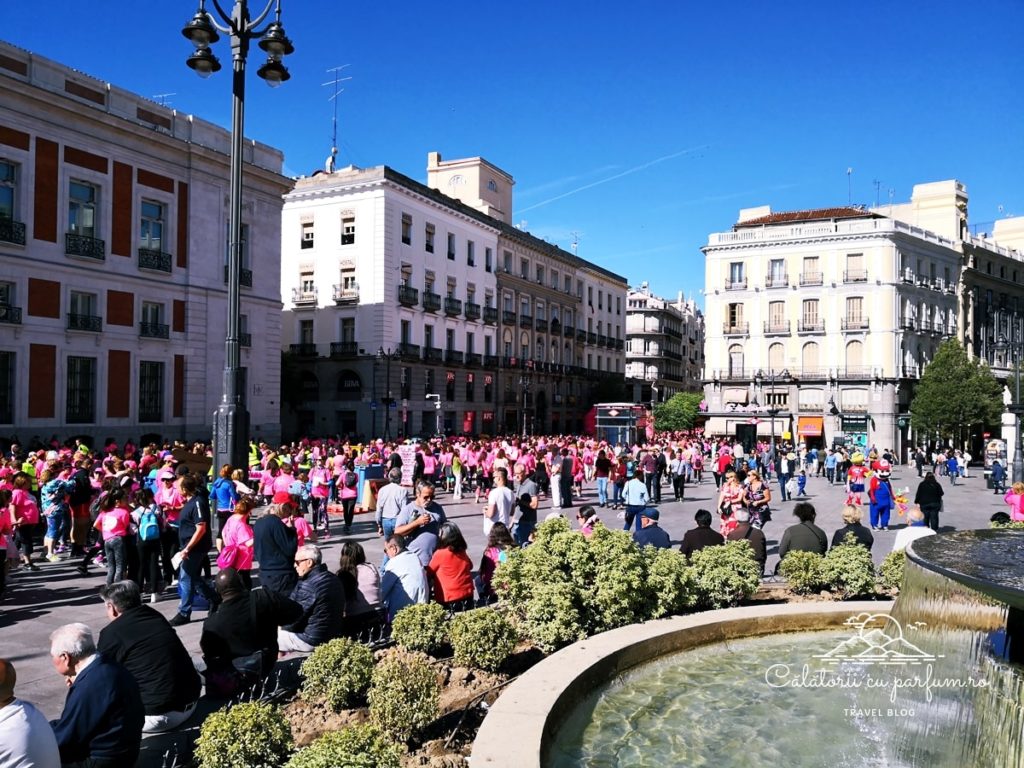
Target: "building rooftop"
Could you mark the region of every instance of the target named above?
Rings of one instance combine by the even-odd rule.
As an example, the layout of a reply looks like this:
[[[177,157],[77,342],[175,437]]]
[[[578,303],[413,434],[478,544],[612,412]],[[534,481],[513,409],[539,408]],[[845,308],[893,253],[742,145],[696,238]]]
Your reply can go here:
[[[886,218],[880,214],[872,212],[860,207],[847,206],[839,207],[768,213],[754,218],[743,220],[734,225],[733,230],[741,228],[786,223],[797,223],[855,218]]]

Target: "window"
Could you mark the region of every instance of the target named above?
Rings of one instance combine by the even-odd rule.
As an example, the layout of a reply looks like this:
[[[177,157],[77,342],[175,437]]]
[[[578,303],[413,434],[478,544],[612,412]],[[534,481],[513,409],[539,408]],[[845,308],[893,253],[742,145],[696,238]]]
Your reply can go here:
[[[8,424],[14,421],[13,415],[14,411],[13,402],[14,395],[15,353],[8,351],[0,351],[0,423]]]
[[[250,265],[249,240],[249,225],[244,223],[241,226],[240,262],[242,269],[248,269]],[[224,264],[227,265],[229,261],[231,242],[230,224],[226,225],[225,246],[225,255]]]
[[[536,267],[536,279],[537,283],[543,285],[544,283],[544,269],[543,265],[538,264]]]
[[[731,329],[741,329],[743,322],[743,303],[732,303],[727,306],[727,326]]]
[[[465,350],[467,354],[472,354],[475,350],[475,338],[474,333],[470,332],[466,332],[466,343]]]
[[[343,266],[340,273],[341,281],[341,286],[344,291],[353,291],[358,289],[358,286],[356,282],[356,275],[354,266]]]
[[[447,259],[455,261],[455,235],[452,233],[448,233],[447,238]]]
[[[593,287],[588,285],[587,290],[587,303],[589,307],[593,308]]]
[[[452,329],[446,329],[446,343],[445,350],[451,351],[455,349],[454,340],[455,342],[455,331]]]
[[[520,277],[525,280],[529,278],[529,261],[526,259],[521,259],[520,266]]]
[[[769,317],[768,322],[770,331],[777,331],[781,329],[785,326],[785,302],[781,301],[774,301],[769,303]]]
[[[485,250],[485,271],[489,273],[493,271],[493,250],[488,246]]]
[[[164,366],[163,362],[140,361],[138,405],[138,420],[145,423],[161,422],[163,418],[163,398]]]
[[[557,290],[559,285],[559,275],[556,270],[552,269],[551,272],[551,281],[550,285],[553,290]]]
[[[520,308],[520,314],[526,316],[530,316],[531,312],[530,298],[526,297],[521,297]]]
[[[784,345],[780,343],[775,343],[769,346],[768,355],[769,369],[775,371],[781,371],[784,367]]]
[[[141,322],[145,325],[153,326],[162,324],[163,316],[163,305],[155,302],[149,302],[143,301],[141,309]]]
[[[863,344],[859,341],[851,341],[846,346],[846,365],[847,373],[856,375],[862,372],[863,362]]]
[[[622,314],[621,309],[621,296],[617,296],[616,299],[616,312],[617,316]]]
[[[434,387],[434,382],[433,369],[425,369],[424,383],[425,385],[425,394],[436,394]]]
[[[410,245],[411,243],[412,219],[411,215],[403,213],[401,219],[401,240],[403,244]]]
[[[604,295],[602,290],[598,290],[598,308],[599,310],[603,310],[603,295]]]
[[[411,342],[411,322],[408,320],[401,320],[400,331],[400,340],[403,345],[410,344]]]
[[[571,288],[572,280],[570,275],[564,275],[564,290],[567,294],[571,292]]]
[[[311,249],[314,245],[314,223],[311,221],[301,223],[301,249]]]
[[[803,258],[802,274],[800,280],[801,284],[821,285],[822,281],[822,276],[820,270],[819,257],[814,256]]]
[[[313,320],[301,320],[299,326],[299,343],[305,345],[310,345],[314,344],[314,324]]]
[[[743,285],[745,281],[744,272],[744,266],[743,262],[732,262],[729,266],[729,281],[731,286],[739,286]]]
[[[812,341],[803,346],[802,353],[802,365],[804,373],[808,373],[817,372],[818,368],[818,345]]]
[[[807,299],[802,302],[802,321],[805,326],[816,326],[819,321],[819,301],[816,299]]]
[[[164,206],[157,202],[142,200],[141,207],[140,235],[139,247],[155,251],[163,251]]]
[[[582,299],[583,295],[583,284],[582,280],[577,280],[576,287],[576,292],[577,298]]]
[[[342,216],[341,237],[341,245],[351,245],[355,243],[356,231],[355,216]]]
[[[844,282],[865,282],[867,279],[867,272],[864,266],[864,259],[863,254],[846,254],[846,270],[844,276]],[[932,277],[934,280],[934,273]]]
[[[475,377],[473,373],[468,373],[466,378],[465,399],[468,402],[473,402],[475,398],[474,385],[474,381]]]
[[[16,167],[12,162],[5,160],[0,160],[0,220],[15,220],[15,213]]]
[[[425,250],[429,253],[434,253],[435,249],[435,225],[431,223],[426,223],[424,232],[425,236]]]
[[[434,340],[433,336],[434,330],[433,326],[427,324],[424,328],[424,346],[427,348],[434,348]]]
[[[75,291],[71,291],[69,298],[69,312],[73,315],[83,317],[90,317],[95,315],[96,311],[96,295],[94,294]]]
[[[503,252],[503,268],[506,273],[511,273],[512,269],[512,253],[507,250]]]
[[[484,401],[488,403],[492,402],[493,394],[493,378],[492,374],[484,374]]]
[[[69,191],[69,210],[68,229],[71,234],[93,238],[97,237],[96,211],[97,203],[97,189],[94,185],[77,181],[71,181]]]
[[[445,398],[447,402],[451,402],[455,400],[455,373],[449,370],[446,374],[446,379]]]
[[[406,400],[411,399],[411,369],[407,367],[403,367],[400,372],[401,392],[401,397]]]
[[[860,323],[863,318],[863,297],[846,297],[846,320],[851,323]]]
[[[785,272],[785,259],[773,259],[769,261],[768,287],[773,287],[784,286],[788,280]]]
[[[512,312],[514,311],[513,298],[511,294],[505,293],[503,295],[503,311]]]
[[[475,245],[473,241],[467,240],[467,265],[471,267],[475,266]]]
[[[71,356],[67,360],[66,419],[67,423],[79,424],[84,423],[95,422],[96,389],[96,358]]]
[[[304,296],[312,295],[315,291],[314,275],[312,271],[304,271],[300,273],[299,287],[300,293]]]

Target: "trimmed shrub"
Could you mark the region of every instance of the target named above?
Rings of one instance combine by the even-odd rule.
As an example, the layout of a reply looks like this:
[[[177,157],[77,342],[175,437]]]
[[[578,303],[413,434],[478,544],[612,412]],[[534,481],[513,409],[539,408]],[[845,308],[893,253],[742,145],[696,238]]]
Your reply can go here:
[[[1024,521],[1009,521],[1004,523],[990,522],[990,528],[997,529],[1024,529]]]
[[[519,607],[522,612],[519,623],[522,630],[538,648],[548,653],[587,637],[587,623],[584,617],[577,589],[571,584],[564,582],[539,582],[533,593],[533,598]]]
[[[566,518],[560,516],[550,520],[546,520],[539,524],[535,530],[534,543],[547,547],[549,540],[558,533],[571,531],[571,526]]]
[[[386,737],[377,727],[368,724],[344,728],[339,731],[329,732],[320,737],[307,747],[298,751],[287,764],[285,768],[400,768],[402,752],[398,746]]]
[[[792,551],[787,553],[779,566],[779,573],[785,578],[793,592],[799,594],[807,594],[818,591],[825,587],[822,571],[825,557],[815,552],[801,551]]]
[[[591,621],[588,629],[591,634],[650,619],[655,600],[648,582],[647,560],[641,549],[627,532],[598,526],[587,540],[590,546],[590,553],[595,565],[594,581],[579,584],[582,594],[590,605],[587,615]]]
[[[643,550],[648,562],[648,586],[654,602],[649,611],[650,618],[655,618],[682,613],[693,607],[697,598],[695,577],[693,571],[686,562],[685,558],[677,550],[648,547]]]
[[[516,633],[514,628],[498,611],[488,608],[483,608],[457,614],[451,621],[450,632],[455,662],[460,665],[470,666],[489,671],[497,670],[511,654],[516,645]]]
[[[302,663],[301,672],[304,678],[303,693],[304,697],[324,700],[335,711],[351,706],[364,694],[369,684],[373,666],[373,655],[369,648],[347,638],[337,638],[316,648]]]
[[[727,541],[724,545],[706,547],[693,554],[691,558],[699,601],[702,605],[713,608],[720,608],[736,604],[752,595],[760,585],[761,575],[761,565],[755,558],[754,552],[747,540]]]
[[[842,544],[831,549],[825,557],[822,566],[822,577],[825,584],[833,591],[847,598],[873,593],[875,586],[875,571],[871,555],[867,548],[857,543],[852,533],[848,533]]]
[[[371,721],[385,733],[399,741],[404,742],[435,720],[439,714],[440,686],[436,672],[425,654],[395,649],[384,654],[374,667],[368,696]]]
[[[880,585],[884,588],[897,591],[901,588],[906,560],[906,555],[904,550],[897,550],[889,553],[879,567],[878,572]]]
[[[292,736],[288,721],[278,707],[258,701],[239,704],[211,713],[202,725],[196,745],[195,757],[200,768],[276,768],[286,762],[292,749]]]
[[[405,607],[397,613],[393,621],[391,638],[400,646],[411,651],[419,651],[431,654],[448,643],[447,630],[447,617],[445,609],[438,603],[431,602],[426,604],[415,604]]]

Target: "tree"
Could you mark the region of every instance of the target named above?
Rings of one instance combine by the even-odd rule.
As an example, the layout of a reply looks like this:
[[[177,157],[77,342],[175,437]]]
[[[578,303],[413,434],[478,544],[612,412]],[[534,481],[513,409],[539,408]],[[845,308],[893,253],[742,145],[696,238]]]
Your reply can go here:
[[[1003,409],[1002,386],[986,365],[970,358],[957,339],[951,339],[940,345],[932,361],[925,367],[910,407],[912,427],[922,436],[959,437],[964,427],[974,424],[998,424]]]
[[[654,409],[655,423],[655,428],[660,431],[675,431],[691,429],[694,425],[700,404],[704,398],[703,393],[678,393],[667,401],[656,405]]]

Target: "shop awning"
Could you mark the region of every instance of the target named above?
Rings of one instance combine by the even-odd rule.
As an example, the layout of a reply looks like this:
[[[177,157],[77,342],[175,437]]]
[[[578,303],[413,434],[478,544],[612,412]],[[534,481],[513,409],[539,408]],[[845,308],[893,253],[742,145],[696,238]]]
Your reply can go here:
[[[797,434],[802,437],[815,437],[823,435],[823,417],[816,416],[812,417],[802,416],[798,418],[798,425]]]

